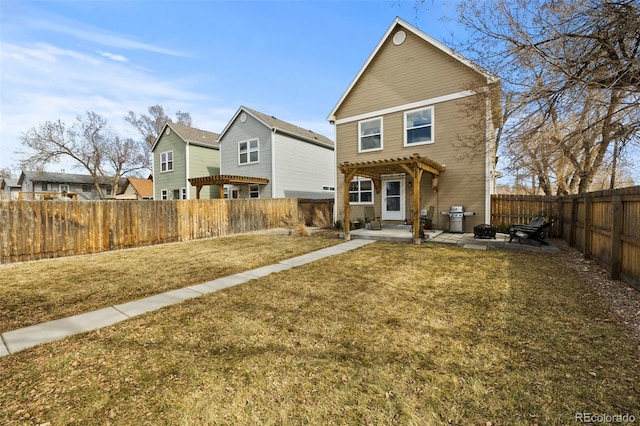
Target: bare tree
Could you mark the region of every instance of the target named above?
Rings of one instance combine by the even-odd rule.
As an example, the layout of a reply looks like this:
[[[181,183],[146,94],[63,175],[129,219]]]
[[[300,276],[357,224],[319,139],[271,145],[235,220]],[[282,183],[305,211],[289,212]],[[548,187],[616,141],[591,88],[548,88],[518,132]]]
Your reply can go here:
[[[148,108],[148,114],[137,114],[131,111],[125,116],[125,120],[133,126],[143,138],[149,146],[153,145],[162,130],[165,123],[172,121],[166,114],[162,105],[155,105]],[[190,114],[179,110],[176,114],[177,123],[188,126],[192,126],[192,120]]]
[[[20,162],[21,167],[39,169],[53,162],[63,159],[71,159],[76,166],[85,170],[92,176],[96,189],[101,199],[107,198],[100,184],[109,181],[111,185],[111,196],[116,195],[120,178],[125,175],[148,167],[148,150],[145,145],[136,142],[130,139],[123,140],[113,134],[105,119],[94,112],[87,112],[84,116],[78,115],[74,123],[68,126],[60,120],[53,122],[48,121],[24,133],[19,137],[26,151],[16,152],[21,157]]]
[[[525,168],[534,176],[545,193],[586,192],[598,171],[607,165],[611,168],[611,188],[615,185],[616,169],[629,144],[637,144],[640,131],[639,85],[640,81],[640,4],[632,0],[613,2],[602,0],[488,0],[460,3],[460,21],[475,34],[467,48],[474,58],[494,70],[503,77],[505,93],[511,93],[515,102],[511,120],[505,128],[503,137],[512,168]]]
[[[7,179],[11,178],[11,170],[7,167],[3,168],[0,168],[0,179]]]

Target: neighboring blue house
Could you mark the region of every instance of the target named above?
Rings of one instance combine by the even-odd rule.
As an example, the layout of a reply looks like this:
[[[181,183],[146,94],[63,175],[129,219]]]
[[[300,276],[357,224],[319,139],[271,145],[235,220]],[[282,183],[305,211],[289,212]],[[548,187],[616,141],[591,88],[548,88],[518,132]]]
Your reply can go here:
[[[224,190],[224,196],[230,198],[298,198],[321,199],[333,198],[335,188],[334,143],[329,138],[246,107],[241,106],[221,133],[218,141],[220,152],[220,175],[190,180],[192,185],[216,185]]]

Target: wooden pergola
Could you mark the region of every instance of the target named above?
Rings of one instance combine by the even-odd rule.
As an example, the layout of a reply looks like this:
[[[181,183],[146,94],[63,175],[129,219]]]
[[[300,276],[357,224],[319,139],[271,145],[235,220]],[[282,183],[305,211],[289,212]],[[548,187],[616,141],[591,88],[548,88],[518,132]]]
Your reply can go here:
[[[265,185],[269,183],[269,179],[265,178],[228,175],[215,175],[213,176],[209,176],[193,178],[188,179],[191,185],[196,187],[196,199],[200,199],[200,192],[203,186],[213,185],[217,185],[219,189],[219,198],[224,199],[224,185],[227,184],[239,186],[246,185]]]
[[[413,232],[415,244],[420,244],[420,191],[422,176],[426,172],[436,177],[445,171],[445,166],[438,163],[426,157],[422,157],[418,154],[414,154],[409,157],[381,160],[377,160],[353,163],[349,162],[344,162],[338,166],[344,177],[344,226],[345,240],[350,240],[350,198],[349,190],[350,184],[354,177],[358,176],[372,179],[376,193],[380,193],[381,185],[381,176],[388,175],[405,173],[413,179],[413,203],[414,207],[413,216]]]

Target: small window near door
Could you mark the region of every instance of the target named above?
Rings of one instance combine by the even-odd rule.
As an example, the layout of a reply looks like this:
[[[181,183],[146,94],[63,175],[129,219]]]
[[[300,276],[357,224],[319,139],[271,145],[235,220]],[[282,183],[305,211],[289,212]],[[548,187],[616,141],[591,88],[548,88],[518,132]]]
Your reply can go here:
[[[252,198],[259,198],[259,185],[249,186],[249,197]]]
[[[433,107],[430,107],[422,109],[405,112],[405,146],[410,146],[433,143]]]
[[[187,199],[187,189],[183,187],[180,191],[181,191],[181,199]]]
[[[355,178],[351,183],[349,189],[349,194],[350,204],[373,204],[373,182],[371,179],[367,179]]]
[[[161,199],[163,200],[167,200],[168,198],[168,190],[166,189],[162,189],[161,192]]]

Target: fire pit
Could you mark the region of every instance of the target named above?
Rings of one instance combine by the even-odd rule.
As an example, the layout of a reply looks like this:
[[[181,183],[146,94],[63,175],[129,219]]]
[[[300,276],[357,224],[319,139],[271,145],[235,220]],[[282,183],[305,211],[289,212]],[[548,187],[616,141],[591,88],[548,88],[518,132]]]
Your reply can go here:
[[[496,237],[496,228],[488,224],[482,224],[474,227],[474,238],[490,238],[495,239]]]

